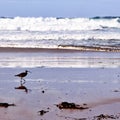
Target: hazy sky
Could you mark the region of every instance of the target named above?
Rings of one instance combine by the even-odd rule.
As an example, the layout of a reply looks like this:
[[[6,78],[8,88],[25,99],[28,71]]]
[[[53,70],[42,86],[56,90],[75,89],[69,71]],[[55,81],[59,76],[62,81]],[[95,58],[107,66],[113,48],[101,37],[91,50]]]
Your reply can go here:
[[[35,17],[40,17],[38,16],[47,17],[86,17],[103,16],[120,16],[120,0],[0,0],[0,16],[6,16],[13,17],[18,16]]]

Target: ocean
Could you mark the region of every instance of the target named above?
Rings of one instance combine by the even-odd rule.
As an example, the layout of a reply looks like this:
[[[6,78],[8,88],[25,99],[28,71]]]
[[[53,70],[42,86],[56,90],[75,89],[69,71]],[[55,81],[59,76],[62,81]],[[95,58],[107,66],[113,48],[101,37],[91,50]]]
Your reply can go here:
[[[25,48],[35,48],[66,49],[71,49],[89,51],[120,51],[120,17],[115,17],[110,16],[106,17],[102,17],[84,18],[63,18],[45,17],[47,18],[40,17],[34,18],[36,17],[13,17],[15,18],[9,17],[1,17],[0,20],[0,47],[4,47]]]
[[[40,17],[37,18],[33,17],[16,17],[12,18],[8,17],[1,17],[0,20],[0,67],[2,68],[6,67],[13,68],[28,68],[41,67],[39,68],[47,67],[54,68],[52,67],[67,68],[119,68],[120,66],[120,27],[120,17],[104,17],[82,18],[56,18],[50,17],[46,18]]]

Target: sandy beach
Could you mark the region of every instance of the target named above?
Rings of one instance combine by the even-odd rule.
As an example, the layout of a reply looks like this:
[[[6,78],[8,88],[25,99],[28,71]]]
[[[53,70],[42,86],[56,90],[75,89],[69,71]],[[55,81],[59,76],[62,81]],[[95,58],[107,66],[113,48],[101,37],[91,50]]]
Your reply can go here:
[[[86,52],[67,50],[68,51],[62,50],[34,50],[28,49],[21,51],[21,49],[5,49],[0,48],[0,103],[6,103],[13,104],[16,106],[0,107],[0,119],[3,120],[99,120],[106,119],[111,120],[113,119],[120,120],[120,62],[119,64],[120,57],[120,53],[114,52]],[[62,102],[66,102],[73,103],[80,105],[87,106],[87,109],[73,109],[69,108],[65,109],[61,109],[56,106]],[[20,78],[13,76],[21,72],[23,72],[26,70],[32,71],[25,77],[26,81],[21,83]]]

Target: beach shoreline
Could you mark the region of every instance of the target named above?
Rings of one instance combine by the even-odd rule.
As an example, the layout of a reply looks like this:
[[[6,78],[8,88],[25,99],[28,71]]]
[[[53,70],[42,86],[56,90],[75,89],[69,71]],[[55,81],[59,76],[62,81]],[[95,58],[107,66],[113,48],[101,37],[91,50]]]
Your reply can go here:
[[[13,103],[17,106],[11,106],[7,108],[0,108],[0,119],[8,120],[8,118],[11,120],[15,119],[32,120],[44,119],[49,120],[50,117],[53,120],[67,120],[65,119],[73,120],[85,118],[87,120],[93,120],[97,116],[102,115],[100,114],[111,116],[111,115],[116,116],[120,119],[119,112],[120,103],[120,99],[119,92],[120,94],[119,79],[119,68],[103,68],[105,69],[99,68],[0,68],[0,72],[1,76],[0,85],[1,92],[0,93],[0,98],[1,102]],[[88,108],[84,110],[60,109],[55,105],[65,101],[74,103],[79,105],[86,104]],[[26,77],[26,83],[22,85],[28,89],[27,93],[24,89],[14,89],[17,87],[21,86],[20,79],[13,76],[20,72],[25,70],[25,69],[29,70],[33,72]],[[42,115],[38,111],[43,111],[48,111]]]
[[[26,48],[12,47],[0,47],[0,52],[49,52],[47,53],[52,52],[75,52],[73,51],[77,52],[77,50],[67,50],[63,49],[49,48]]]
[[[119,110],[120,106],[120,77],[119,73],[120,69],[119,58],[119,52],[91,52],[68,50],[48,49],[16,48],[0,48],[0,91],[0,103],[4,103],[15,104],[15,106],[9,106],[6,108],[0,106],[0,119],[8,120],[39,120],[37,119],[46,120],[50,119],[55,120],[78,120],[82,119],[87,120],[96,120],[100,117],[107,118],[108,120],[112,119],[112,117],[118,120],[120,119],[120,114]],[[81,109],[70,109],[72,108],[64,109],[59,109],[58,104],[63,103],[61,102],[66,102],[79,105],[82,105]],[[13,76],[19,73],[24,72],[26,70],[32,71],[25,78],[26,82],[20,82],[20,78]]]
[[[57,48],[34,48],[30,47],[32,48],[28,47],[0,47],[0,52],[49,52],[47,53],[52,52],[62,52],[60,53],[65,52],[67,53],[72,52],[99,52],[97,53],[101,52],[110,53],[108,52],[112,53],[116,53],[115,52],[119,53],[120,51],[119,49],[114,49],[112,50],[108,48],[93,47],[81,46],[76,47],[72,46],[74,47],[68,46],[62,46],[61,48],[61,46]]]

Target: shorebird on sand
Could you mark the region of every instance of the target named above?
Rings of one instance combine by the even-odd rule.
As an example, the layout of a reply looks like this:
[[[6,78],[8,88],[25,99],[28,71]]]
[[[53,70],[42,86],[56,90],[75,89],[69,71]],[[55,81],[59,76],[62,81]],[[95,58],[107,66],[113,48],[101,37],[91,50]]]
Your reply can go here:
[[[24,80],[26,79],[22,79],[26,76],[27,76],[28,72],[32,73],[31,72],[26,70],[25,72],[20,73],[14,76],[20,77],[22,82],[22,80],[26,81]]]

